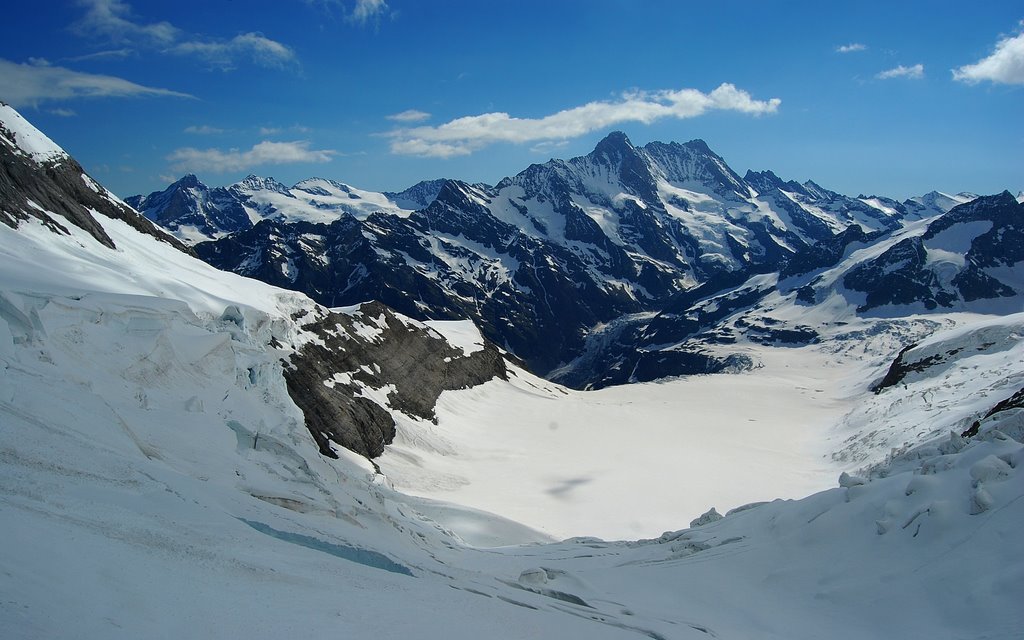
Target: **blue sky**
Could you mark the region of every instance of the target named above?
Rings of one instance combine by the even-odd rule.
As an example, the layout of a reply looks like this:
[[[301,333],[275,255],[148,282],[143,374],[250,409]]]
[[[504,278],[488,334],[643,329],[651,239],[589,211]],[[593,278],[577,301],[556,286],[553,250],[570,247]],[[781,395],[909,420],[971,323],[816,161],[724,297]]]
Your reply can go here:
[[[210,185],[227,185],[250,173],[273,176],[289,185],[311,175],[336,179],[365,189],[397,191],[425,178],[448,177],[493,183],[538,161],[585,154],[608,132],[621,129],[637,144],[702,138],[736,170],[771,169],[785,179],[813,180],[836,191],[906,197],[934,189],[986,193],[1024,189],[1024,6],[1019,1],[953,2],[709,2],[622,0],[222,0],[163,2],[135,0],[52,0],[44,4],[8,2],[0,29],[0,99],[10,103],[77,158],[90,173],[121,196],[154,191],[188,171]]]

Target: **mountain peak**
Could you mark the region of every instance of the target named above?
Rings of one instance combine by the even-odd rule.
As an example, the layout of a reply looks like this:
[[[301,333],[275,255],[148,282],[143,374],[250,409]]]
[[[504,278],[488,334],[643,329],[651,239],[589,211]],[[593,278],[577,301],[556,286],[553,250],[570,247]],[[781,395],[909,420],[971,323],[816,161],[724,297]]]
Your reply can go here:
[[[768,192],[775,188],[781,188],[785,185],[784,181],[770,170],[758,171],[753,171],[748,169],[742,180],[754,188],[757,192],[763,194]]]
[[[613,131],[603,138],[596,146],[592,155],[604,155],[610,157],[621,156],[625,153],[635,153],[635,148],[625,133],[621,131]]]
[[[709,154],[716,155],[703,139],[698,138],[688,141],[682,145],[696,151]]]
[[[293,197],[287,186],[279,182],[272,177],[260,177],[250,173],[247,177],[240,182],[232,186],[235,188],[240,188],[246,190],[258,191],[262,190],[278,192],[289,197]]]
[[[174,185],[184,188],[206,188],[206,185],[200,181],[196,175],[192,173],[185,173]]]
[[[64,150],[29,122],[15,109],[4,103],[0,103],[0,142],[4,142],[22,156],[27,156],[37,163],[58,162],[69,157]]]

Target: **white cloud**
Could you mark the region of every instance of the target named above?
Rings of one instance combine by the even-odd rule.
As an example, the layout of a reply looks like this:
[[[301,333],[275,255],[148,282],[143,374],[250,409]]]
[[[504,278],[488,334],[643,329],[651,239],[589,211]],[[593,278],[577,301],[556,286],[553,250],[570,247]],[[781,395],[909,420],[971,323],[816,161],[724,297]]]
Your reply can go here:
[[[864,51],[869,47],[861,43],[850,43],[850,44],[838,46],[835,50],[839,53],[850,53]]]
[[[432,114],[414,109],[410,109],[402,112],[386,116],[387,119],[400,122],[419,122],[430,118]]]
[[[74,110],[63,108],[55,108],[53,109],[49,109],[48,112],[54,115],[61,117],[73,117],[78,115]]]
[[[998,41],[992,54],[973,64],[964,65],[952,71],[953,79],[974,84],[986,80],[993,82],[1009,84],[1024,84],[1024,29],[1019,35],[1004,38]]]
[[[118,45],[128,45],[164,53],[195,56],[212,65],[227,70],[232,69],[238,60],[247,60],[265,67],[283,67],[298,61],[295,52],[287,46],[255,32],[240,34],[229,40],[208,38],[193,34],[189,34],[167,22],[143,23],[135,19],[129,4],[121,0],[79,0],[78,4],[86,8],[86,14],[73,25],[73,30],[84,36],[102,39]],[[92,56],[117,54],[125,51],[125,56],[131,49],[122,49],[114,52],[101,52]]]
[[[0,95],[13,106],[35,106],[45,102],[94,97],[173,97],[194,98],[188,94],[166,89],[143,86],[124,79],[111,76],[78,72],[63,67],[40,64],[21,64],[0,59]]]
[[[86,15],[73,25],[75,30],[85,35],[104,37],[115,43],[137,43],[165,45],[173,43],[180,36],[180,30],[167,22],[143,24],[133,21],[131,7],[121,0],[79,0],[78,4],[86,8]]]
[[[565,147],[569,144],[567,140],[561,140],[559,141],[542,141],[530,147],[531,152],[539,154],[548,154]]]
[[[371,20],[379,17],[383,15],[389,10],[385,0],[357,0],[349,19],[353,22],[360,24],[365,24]]]
[[[133,50],[129,48],[120,48],[122,49],[98,51],[99,52],[66,58],[62,59],[71,62],[80,62],[87,61],[126,58],[133,54]]]
[[[234,68],[236,61],[240,59],[246,59],[265,67],[283,67],[297,61],[297,57],[292,49],[258,33],[253,32],[239,35],[227,41],[191,41],[181,42],[166,50],[169,52],[181,55],[193,55],[214,66],[227,70]]]
[[[336,151],[311,149],[309,141],[279,142],[263,141],[244,151],[236,149],[222,150],[213,148],[209,149],[198,149],[190,147],[177,149],[167,157],[175,171],[198,171],[221,172],[238,171],[261,165],[274,165],[300,163],[321,163],[330,162]]]
[[[540,118],[515,118],[506,113],[497,112],[459,118],[435,127],[424,126],[400,129],[384,134],[392,139],[390,146],[392,153],[445,158],[469,154],[491,144],[500,142],[519,143],[566,140],[626,122],[650,123],[665,118],[691,118],[713,110],[730,110],[757,116],[775,113],[782,101],[776,98],[765,101],[753,99],[747,92],[725,82],[707,95],[695,89],[667,90],[652,92],[638,91],[624,94],[620,100],[592,102]]]
[[[919,63],[908,67],[900,64],[896,67],[876,74],[876,78],[881,79],[906,78],[913,79],[920,79],[924,77],[924,69],[923,65]]]
[[[194,125],[186,127],[183,131],[186,133],[200,135],[215,135],[224,133],[225,129],[210,126],[208,125]]]
[[[311,133],[311,128],[299,124],[295,124],[288,127],[273,127],[265,126],[258,129],[259,136],[271,136],[280,134],[286,131],[303,134]]]

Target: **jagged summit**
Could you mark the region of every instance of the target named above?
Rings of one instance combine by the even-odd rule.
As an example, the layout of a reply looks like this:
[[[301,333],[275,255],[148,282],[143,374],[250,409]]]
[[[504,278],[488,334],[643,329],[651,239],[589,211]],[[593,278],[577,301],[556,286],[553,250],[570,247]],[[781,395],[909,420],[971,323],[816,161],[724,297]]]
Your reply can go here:
[[[603,156],[610,157],[618,157],[635,151],[636,149],[626,134],[621,131],[613,131],[598,142],[590,155],[596,157]]]
[[[204,188],[206,185],[200,181],[200,180],[194,173],[187,173],[174,183],[179,186],[187,188]]]

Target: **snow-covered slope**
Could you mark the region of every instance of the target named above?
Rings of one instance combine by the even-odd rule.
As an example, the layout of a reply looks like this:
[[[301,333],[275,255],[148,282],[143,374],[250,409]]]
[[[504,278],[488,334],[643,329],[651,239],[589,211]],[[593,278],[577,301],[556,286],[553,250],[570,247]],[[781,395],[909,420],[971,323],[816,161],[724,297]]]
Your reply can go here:
[[[41,132],[32,125],[19,113],[7,104],[0,103],[0,120],[3,124],[4,133],[0,138],[0,142],[16,153],[27,157],[38,163],[57,163],[68,158],[67,153]]]

